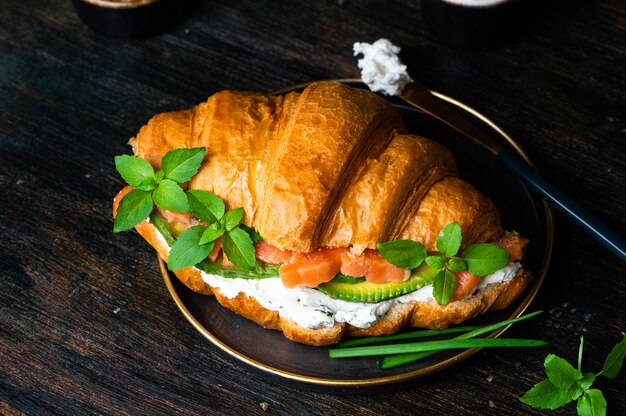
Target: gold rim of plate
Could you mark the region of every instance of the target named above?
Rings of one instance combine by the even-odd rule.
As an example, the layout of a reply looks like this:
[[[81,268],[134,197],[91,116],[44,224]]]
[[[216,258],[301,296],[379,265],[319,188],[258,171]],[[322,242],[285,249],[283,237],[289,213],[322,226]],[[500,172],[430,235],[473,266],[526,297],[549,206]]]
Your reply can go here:
[[[464,360],[477,353],[481,348],[466,349],[447,359],[431,366],[395,375],[364,379],[336,379],[307,376],[279,369],[253,359],[239,352],[223,342],[200,323],[186,307],[173,286],[170,275],[164,262],[157,256],[162,275],[169,293],[184,316],[192,325],[199,332],[213,344],[231,356],[257,369],[275,376],[306,383],[331,387],[367,387],[385,385],[418,378],[440,371]],[[553,245],[553,218],[551,209],[547,202],[543,199],[543,205],[546,222],[545,250],[540,270],[533,279],[531,285],[517,307],[507,319],[512,319],[522,315],[536,295],[545,278],[551,257]],[[523,148],[510,136],[492,121],[464,103],[438,92],[430,90],[434,95],[459,108],[475,117],[495,131],[532,167],[537,168]],[[302,83],[271,93],[277,95],[304,88],[311,83]],[[509,325],[489,334],[487,338],[496,338],[503,334],[511,325]],[[330,81],[349,83],[359,83],[360,79],[338,79]],[[285,342],[293,342],[286,339]]]

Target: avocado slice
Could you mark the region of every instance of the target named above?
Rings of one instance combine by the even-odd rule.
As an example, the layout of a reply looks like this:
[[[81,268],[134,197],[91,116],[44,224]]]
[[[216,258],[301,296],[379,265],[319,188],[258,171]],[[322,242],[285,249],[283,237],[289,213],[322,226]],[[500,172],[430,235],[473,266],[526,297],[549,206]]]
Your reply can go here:
[[[403,282],[375,283],[365,281],[358,283],[344,283],[333,281],[321,284],[316,289],[334,298],[352,302],[368,302],[373,303],[386,300],[412,292],[424,286],[432,283],[438,271],[424,263],[414,270],[413,270],[409,279]]]

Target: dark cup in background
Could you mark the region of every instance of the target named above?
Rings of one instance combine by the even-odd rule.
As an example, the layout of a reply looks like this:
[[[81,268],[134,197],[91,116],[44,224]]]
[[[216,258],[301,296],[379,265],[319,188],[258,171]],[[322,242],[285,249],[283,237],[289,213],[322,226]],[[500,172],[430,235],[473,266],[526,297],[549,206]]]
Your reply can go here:
[[[190,0],[73,0],[74,7],[81,20],[95,32],[102,35],[115,38],[134,38],[150,36],[169,30],[182,21],[192,8],[194,1]]]
[[[425,23],[433,34],[448,45],[459,48],[488,48],[500,46],[512,40],[523,31],[533,1],[529,0],[422,0],[422,12]]]

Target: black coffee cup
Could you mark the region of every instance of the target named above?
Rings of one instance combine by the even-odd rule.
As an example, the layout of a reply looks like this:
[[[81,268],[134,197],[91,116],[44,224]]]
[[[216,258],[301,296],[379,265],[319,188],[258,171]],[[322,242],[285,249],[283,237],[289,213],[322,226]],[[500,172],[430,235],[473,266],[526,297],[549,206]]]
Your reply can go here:
[[[81,20],[95,32],[102,35],[115,38],[131,38],[144,37],[157,34],[172,28],[184,18],[192,7],[193,0],[73,0],[74,8]]]
[[[530,8],[531,0],[422,0],[422,12],[424,21],[432,33],[445,43],[451,46],[459,48],[487,48],[499,46],[512,40],[522,31]]]

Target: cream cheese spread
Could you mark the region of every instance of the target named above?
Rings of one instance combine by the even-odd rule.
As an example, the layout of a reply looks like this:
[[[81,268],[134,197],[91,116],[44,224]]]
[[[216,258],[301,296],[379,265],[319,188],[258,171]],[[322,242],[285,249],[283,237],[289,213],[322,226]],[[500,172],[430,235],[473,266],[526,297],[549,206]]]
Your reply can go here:
[[[358,66],[361,70],[361,75],[363,82],[367,84],[370,89],[375,92],[381,92],[386,95],[395,96],[400,94],[408,83],[412,81],[407,71],[407,67],[403,65],[398,56],[401,49],[386,39],[382,38],[372,44],[357,42],[353,45],[354,56],[362,54],[363,58],[358,60]]]
[[[241,293],[253,298],[266,309],[277,311],[282,317],[291,319],[299,325],[308,328],[331,327],[337,322],[344,322],[360,328],[367,328],[383,317],[388,310],[396,303],[423,302],[433,301],[432,290],[432,285],[427,285],[413,292],[385,301],[374,303],[349,302],[333,298],[315,289],[299,286],[293,289],[285,288],[279,278],[252,279],[230,278],[225,278],[200,271],[203,280],[212,287],[219,288],[220,292],[228,298],[233,298]],[[489,285],[511,280],[517,273],[521,267],[520,262],[512,262],[504,268],[490,275],[485,276],[475,290],[483,288]]]

